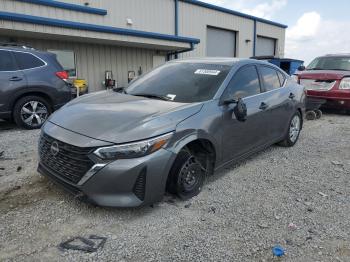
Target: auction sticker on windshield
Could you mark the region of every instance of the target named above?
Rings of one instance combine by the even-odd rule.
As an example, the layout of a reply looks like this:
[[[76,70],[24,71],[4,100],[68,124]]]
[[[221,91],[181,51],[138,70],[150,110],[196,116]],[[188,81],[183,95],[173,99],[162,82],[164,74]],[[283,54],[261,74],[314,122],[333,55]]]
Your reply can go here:
[[[206,75],[212,75],[216,76],[219,75],[220,71],[218,70],[214,70],[202,69],[198,69],[193,73],[197,74]]]
[[[176,97],[176,95],[172,94],[167,94],[166,97],[168,97],[172,102]]]

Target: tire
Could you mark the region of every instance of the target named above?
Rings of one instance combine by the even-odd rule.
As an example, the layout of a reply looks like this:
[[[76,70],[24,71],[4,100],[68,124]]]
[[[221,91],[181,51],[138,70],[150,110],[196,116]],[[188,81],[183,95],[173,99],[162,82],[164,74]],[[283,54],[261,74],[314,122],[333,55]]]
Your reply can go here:
[[[323,115],[321,110],[318,109],[314,111],[316,115],[316,119],[320,119],[322,116]]]
[[[20,127],[27,129],[37,129],[41,127],[51,113],[52,111],[49,103],[44,98],[37,96],[27,96],[18,100],[15,105],[13,111],[13,118],[16,124]]]
[[[170,171],[168,179],[167,187],[167,191],[171,193],[176,195],[183,200],[189,199],[199,194],[202,189],[206,176],[206,172],[198,161],[189,151],[185,150],[181,150],[178,154]]]
[[[284,140],[279,143],[279,145],[286,147],[291,147],[295,145],[298,140],[302,126],[302,118],[300,113],[299,111],[294,114],[289,122],[289,127],[284,139]]]
[[[316,113],[313,111],[307,111],[305,117],[307,120],[315,120],[317,117]]]

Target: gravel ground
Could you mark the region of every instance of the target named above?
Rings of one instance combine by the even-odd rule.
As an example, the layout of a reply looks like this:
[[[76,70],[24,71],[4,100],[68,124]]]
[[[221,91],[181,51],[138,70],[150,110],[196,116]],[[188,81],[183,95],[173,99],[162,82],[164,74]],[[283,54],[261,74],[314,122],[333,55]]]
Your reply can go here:
[[[318,121],[307,121],[297,146],[288,149],[274,146],[237,165],[229,167],[212,177],[201,194],[186,203],[167,195],[162,202],[150,207],[135,209],[109,209],[91,206],[74,199],[36,172],[38,131],[24,131],[0,121],[0,150],[5,152],[0,161],[0,261],[222,261],[350,261],[350,116],[327,115]],[[59,243],[75,236],[87,237],[92,234],[108,237],[107,241],[103,248],[94,253],[86,253],[79,251],[63,251],[58,248]],[[277,244],[285,247],[286,255],[280,260],[272,256],[272,247]]]

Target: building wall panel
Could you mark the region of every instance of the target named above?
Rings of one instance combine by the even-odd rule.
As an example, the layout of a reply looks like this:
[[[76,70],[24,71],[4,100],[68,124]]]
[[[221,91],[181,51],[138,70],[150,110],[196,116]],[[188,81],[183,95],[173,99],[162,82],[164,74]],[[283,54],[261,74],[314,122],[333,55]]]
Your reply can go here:
[[[253,45],[254,23],[252,20],[240,17],[214,10],[182,2],[180,2],[179,5],[180,14],[179,19],[179,31],[181,36],[190,36],[201,39],[201,43],[197,45],[195,51],[184,54],[183,57],[194,56],[206,56],[206,38],[207,26],[216,27],[229,30],[237,31],[237,45],[236,53],[237,57],[247,57],[252,56]],[[250,42],[246,43],[246,39],[250,39]]]
[[[172,41],[81,30],[0,20],[0,36],[9,39],[13,37],[19,42],[27,43],[39,49],[45,50],[49,49],[74,50],[76,54],[78,77],[88,79],[90,91],[101,90],[104,77],[104,70],[112,70],[119,85],[125,86],[127,82],[127,72],[131,70],[137,72],[141,65],[143,72],[150,70],[153,66],[153,57],[158,56],[179,48],[189,48],[190,44]],[[109,12],[106,16],[80,12],[35,4],[31,4],[13,0],[0,0],[0,10],[4,11],[77,22],[154,32],[172,35],[175,33],[175,7],[174,0],[109,0],[89,1],[91,7],[105,9]],[[230,30],[236,32],[236,57],[249,57],[253,55],[254,21],[250,19],[179,1],[179,35],[184,37],[199,38],[201,42],[196,46],[194,51],[182,54],[181,57],[206,56],[207,26]],[[257,35],[277,39],[276,55],[284,56],[285,29],[257,21]],[[87,1],[84,0],[59,0],[64,2],[82,5]],[[134,21],[132,27],[126,24],[126,18],[130,18]]]
[[[277,40],[276,43],[276,56],[283,57],[284,57],[285,37],[285,29],[264,23],[258,22],[257,25],[257,35],[273,38]]]
[[[88,81],[90,91],[97,91],[103,89],[102,81],[104,81],[104,74],[106,70],[112,70],[114,77],[117,81],[119,86],[126,86],[128,81],[128,71],[135,71],[136,75],[141,65],[143,73],[152,69],[153,65],[153,56],[158,56],[155,50],[137,48],[121,47],[109,45],[91,44],[80,43],[76,42],[56,41],[23,38],[18,40],[23,43],[26,43],[39,50],[47,50],[51,49],[66,50],[74,50],[76,58],[77,77],[85,79]],[[8,38],[0,36],[0,41],[8,41]]]
[[[174,15],[175,9],[174,0],[149,0],[145,1],[141,0],[108,0],[90,1],[92,7],[105,9],[109,12],[105,16],[101,15],[79,12],[76,11],[41,5],[11,0],[0,0],[0,10],[4,11],[51,18],[100,25],[106,25],[114,27],[131,29],[168,34],[174,34],[175,26]],[[63,1],[61,2],[75,3],[83,6],[85,1],[76,0],[72,1]],[[127,25],[126,18],[131,18],[134,23],[131,25]]]

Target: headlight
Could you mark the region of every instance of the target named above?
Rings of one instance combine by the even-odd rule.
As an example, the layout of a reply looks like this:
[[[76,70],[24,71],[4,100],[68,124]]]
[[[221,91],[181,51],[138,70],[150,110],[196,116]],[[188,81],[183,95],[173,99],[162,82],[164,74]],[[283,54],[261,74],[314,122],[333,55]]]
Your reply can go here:
[[[173,134],[173,132],[146,140],[138,142],[124,144],[120,145],[105,147],[100,148],[94,151],[95,155],[104,160],[111,160],[122,159],[135,158],[147,155],[152,153],[158,150],[166,145],[170,139]]]
[[[350,89],[350,77],[344,77],[341,81],[340,86],[339,84],[339,89]]]

